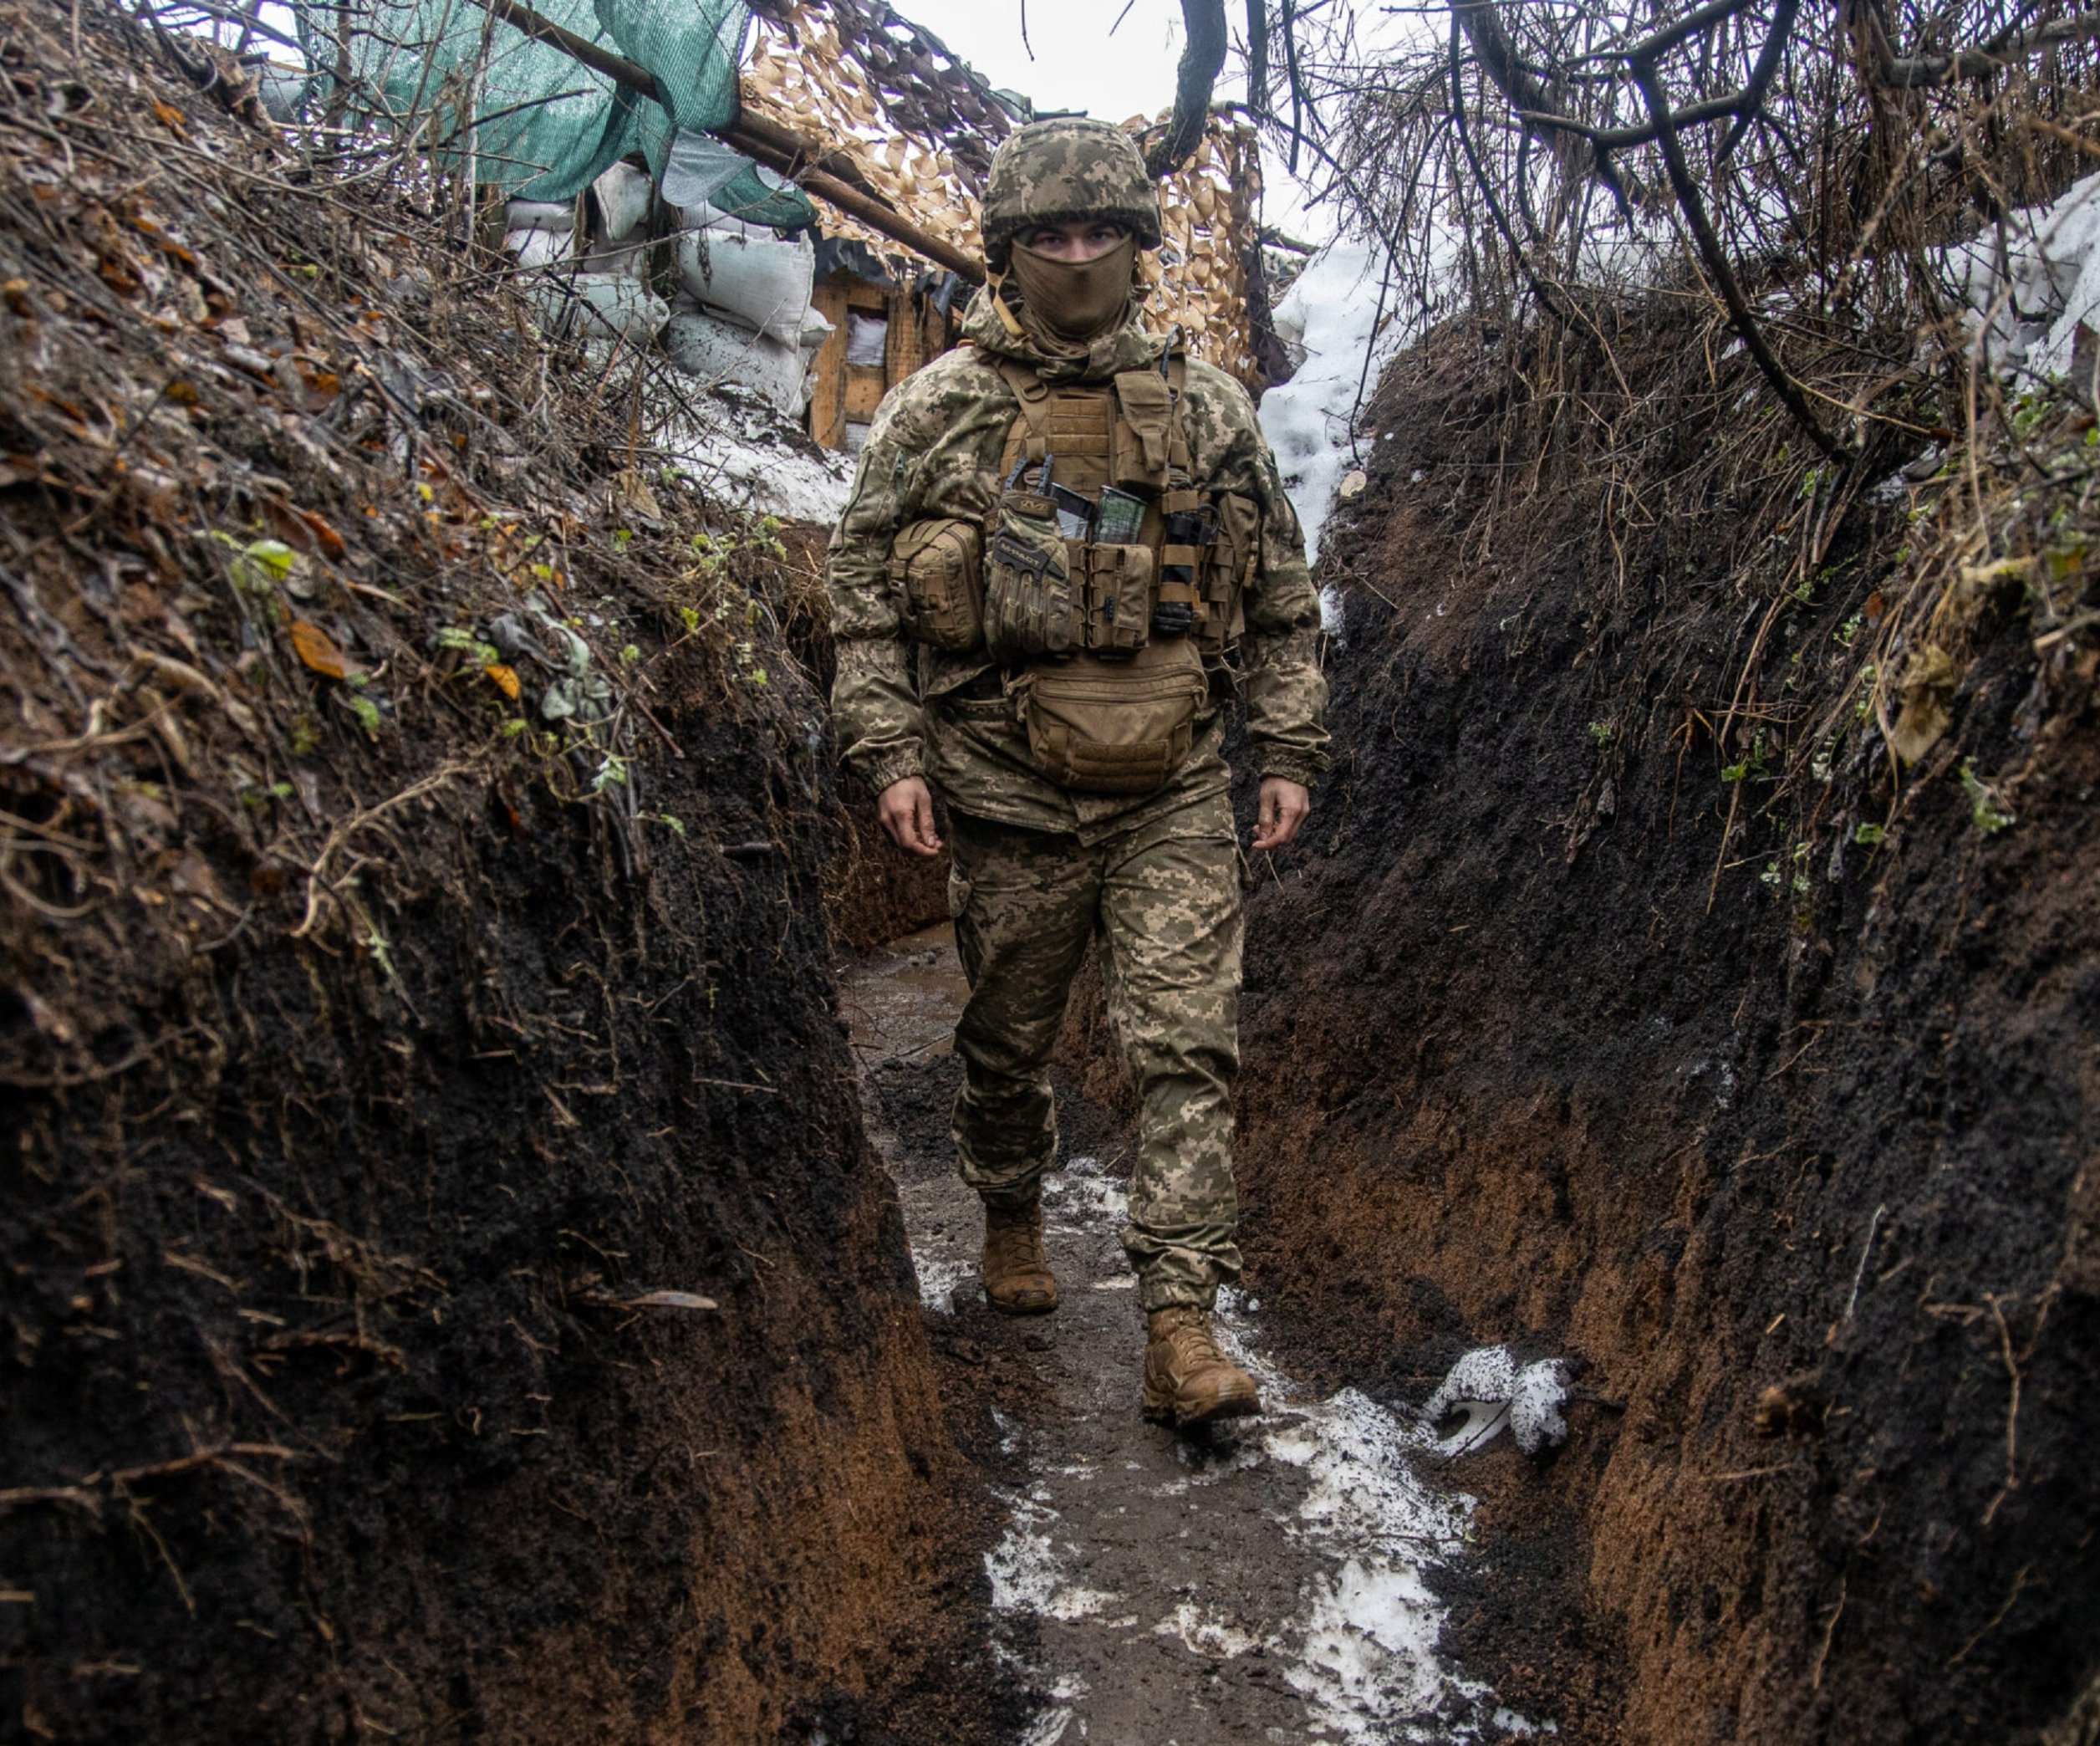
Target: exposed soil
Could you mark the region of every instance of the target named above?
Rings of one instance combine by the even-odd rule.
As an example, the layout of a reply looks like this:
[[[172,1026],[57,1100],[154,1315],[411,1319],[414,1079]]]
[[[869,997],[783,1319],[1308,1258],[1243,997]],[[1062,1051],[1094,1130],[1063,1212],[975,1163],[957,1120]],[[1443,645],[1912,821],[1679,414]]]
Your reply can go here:
[[[1,568],[14,608],[1,625],[1,1124],[14,1136],[0,1233],[7,1312],[0,1367],[0,1733],[33,1739],[868,1740],[983,1739],[999,1713],[973,1624],[996,1516],[977,1503],[930,1355],[894,1193],[864,1138],[821,906],[841,817],[812,732],[822,704],[781,638],[809,598],[786,556],[673,480],[637,478],[604,356],[554,355],[415,194],[370,181],[310,197],[298,156],[254,123],[237,79],[203,93],[106,8],[0,4]],[[564,673],[582,688],[570,715],[539,707]]]
[[[1796,600],[1755,564],[1802,463],[1784,458],[1750,496],[1710,477],[1702,405],[1728,406],[1742,380],[1700,374],[1700,341],[1659,299],[1615,334],[1635,395],[1682,375],[1675,434],[1639,429],[1624,447],[1518,418],[1527,360],[1455,329],[1400,360],[1373,409],[1368,490],[1330,530],[1326,571],[1342,590],[1347,636],[1331,657],[1338,763],[1302,849],[1259,870],[1251,908],[1241,1174],[1251,1279],[1294,1339],[1327,1356],[1312,1375],[1408,1380],[1489,1339],[1567,1352],[1585,1365],[1571,1446],[1554,1463],[1484,1482],[1481,1524],[1504,1570],[1460,1615],[1460,1641],[1520,1706],[1548,1702],[1571,1738],[1656,1742],[2032,1741],[2100,1662],[2100,1507],[2089,1456],[2100,1426],[2095,1252],[2100,992],[2093,654],[2074,636],[2033,639],[2079,610],[2080,570],[2051,599],[2000,592],[1972,620],[1944,742],[1897,784],[1871,707],[1874,626],[1923,624],[1935,548],[1931,498],[1848,488],[1824,523],[1828,569]],[[2001,513],[1991,549],[2019,551],[2050,513],[2083,526],[2082,496]],[[1742,673],[1761,720],[1712,740]]]
[[[23,1738],[986,1743],[1493,1740],[1551,1722],[1572,1743],[2092,1743],[2099,1655],[2100,857],[2089,412],[2043,396],[2011,452],[1888,488],[1902,436],[1834,480],[1792,453],[1715,336],[1669,298],[1608,313],[1613,361],[1453,328],[1388,373],[1361,494],[1328,531],[1338,763],[1303,846],[1258,866],[1251,900],[1240,1161],[1248,1276],[1221,1317],[1268,1394],[1265,1420],[1195,1444],[1137,1417],[1140,1329],[1115,1236],[1128,1116],[1093,1001],[1077,1003],[1050,1241],[1067,1301],[1048,1320],[1004,1322],[974,1299],[976,1212],[949,1160],[953,950],[935,935],[850,971],[844,1022],[832,959],[938,916],[941,871],[892,855],[827,771],[813,541],[746,527],[635,464],[614,364],[544,348],[423,192],[351,183],[317,199],[226,65],[191,66],[102,10],[0,0],[0,571],[15,610],[0,627],[0,1116],[17,1137],[0,1233],[8,1336],[0,1359],[0,1717]],[[1535,1459],[1501,1442],[1446,1468],[1410,1412],[1462,1352],[1492,1342],[1577,1369],[1566,1444]]]

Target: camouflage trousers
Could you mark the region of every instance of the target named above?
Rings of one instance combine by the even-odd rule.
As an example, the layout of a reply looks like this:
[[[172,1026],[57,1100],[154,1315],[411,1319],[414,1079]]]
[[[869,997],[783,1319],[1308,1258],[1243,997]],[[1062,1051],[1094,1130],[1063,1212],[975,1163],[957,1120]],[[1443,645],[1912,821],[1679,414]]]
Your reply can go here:
[[[1221,793],[1095,843],[951,812],[951,906],[971,993],[955,1037],[966,1073],[952,1127],[963,1177],[990,1202],[1027,1200],[1057,1155],[1057,1135],[1047,1066],[1089,938],[1099,945],[1109,1014],[1140,1104],[1140,1130],[1123,1242],[1138,1276],[1144,1309],[1212,1304],[1218,1284],[1238,1277],[1237,1205],[1231,1164],[1242,930],[1237,850],[1228,797]]]

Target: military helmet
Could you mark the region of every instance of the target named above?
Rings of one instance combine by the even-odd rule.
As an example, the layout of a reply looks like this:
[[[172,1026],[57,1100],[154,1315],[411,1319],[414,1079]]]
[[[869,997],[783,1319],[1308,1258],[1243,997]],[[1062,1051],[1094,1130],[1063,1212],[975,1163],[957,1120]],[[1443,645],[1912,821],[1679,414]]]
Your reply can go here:
[[[981,225],[987,263],[995,273],[1006,270],[1011,243],[1021,232],[1032,226],[1081,218],[1114,220],[1129,227],[1141,248],[1156,248],[1162,241],[1160,197],[1133,137],[1109,122],[1081,116],[1062,116],[1029,123],[1009,135],[996,150],[981,206]]]

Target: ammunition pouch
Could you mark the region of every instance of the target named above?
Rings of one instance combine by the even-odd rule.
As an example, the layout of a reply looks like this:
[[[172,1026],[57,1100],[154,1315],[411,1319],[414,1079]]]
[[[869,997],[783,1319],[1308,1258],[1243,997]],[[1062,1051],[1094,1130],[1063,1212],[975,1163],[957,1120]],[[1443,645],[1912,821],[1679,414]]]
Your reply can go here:
[[[1068,789],[1088,794],[1144,795],[1161,789],[1179,772],[1189,756],[1197,715],[1208,695],[1208,684],[1200,653],[1192,638],[1150,639],[1131,656],[1114,658],[1082,652],[1063,661],[1032,661],[1010,691],[1037,768],[1049,779]]]
[[[900,532],[893,544],[889,570],[892,588],[900,600],[907,630],[914,637],[947,654],[967,654],[984,641],[984,594],[981,565],[981,534],[975,523],[956,518],[941,518],[910,523]]]
[[[1134,656],[1146,642],[1152,610],[1154,569],[1153,549],[1146,545],[1071,542],[1068,557],[1084,574],[1084,648],[1109,657]]]
[[[1215,498],[1215,534],[1195,571],[1202,596],[1195,613],[1195,630],[1205,656],[1221,656],[1236,646],[1244,633],[1243,597],[1259,563],[1262,517],[1258,505],[1251,498],[1226,492]]]

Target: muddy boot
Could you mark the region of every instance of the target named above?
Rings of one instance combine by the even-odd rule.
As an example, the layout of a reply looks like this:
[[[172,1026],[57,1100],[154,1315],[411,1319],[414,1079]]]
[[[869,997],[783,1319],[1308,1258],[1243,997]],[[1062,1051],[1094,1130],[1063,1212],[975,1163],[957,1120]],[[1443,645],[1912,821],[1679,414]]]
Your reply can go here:
[[[1057,1309],[1058,1300],[1056,1280],[1047,1266],[1043,1248],[1042,1213],[1039,1199],[1018,1207],[986,1204],[986,1226],[981,1262],[983,1286],[988,1303],[996,1312],[1012,1315],[1045,1314]]]
[[[1148,1318],[1149,1335],[1144,1363],[1143,1408],[1145,1417],[1180,1428],[1224,1418],[1257,1414],[1260,1409],[1256,1386],[1251,1376],[1225,1359],[1211,1330],[1207,1311],[1185,1304],[1152,1312]]]

